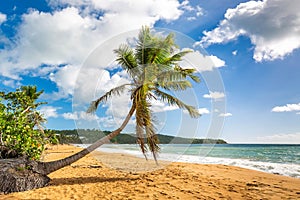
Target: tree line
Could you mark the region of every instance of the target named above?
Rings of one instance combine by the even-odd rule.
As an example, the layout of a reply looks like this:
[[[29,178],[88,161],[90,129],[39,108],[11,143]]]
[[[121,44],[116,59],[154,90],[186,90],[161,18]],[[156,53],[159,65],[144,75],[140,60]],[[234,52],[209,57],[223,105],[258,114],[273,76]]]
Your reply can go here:
[[[60,144],[88,144],[92,143],[101,138],[111,133],[111,131],[102,131],[94,129],[81,129],[77,130],[76,129],[72,130],[52,130],[56,135],[58,139]],[[227,142],[221,139],[212,139],[188,138],[178,137],[160,134],[156,134],[161,144],[227,144]],[[137,139],[134,133],[122,133],[110,140],[111,143],[120,144],[136,144]]]

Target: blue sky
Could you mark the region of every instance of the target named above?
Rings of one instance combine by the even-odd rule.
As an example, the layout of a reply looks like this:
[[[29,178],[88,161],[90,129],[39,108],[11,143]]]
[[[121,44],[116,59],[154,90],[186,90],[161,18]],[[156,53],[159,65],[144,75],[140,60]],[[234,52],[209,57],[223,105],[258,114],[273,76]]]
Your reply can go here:
[[[88,116],[83,112],[89,102],[110,88],[126,81],[126,76],[113,62],[113,53],[108,51],[133,34],[144,25],[156,28],[162,28],[181,33],[180,36],[193,42],[193,46],[181,46],[181,48],[194,48],[195,53],[204,47],[208,59],[215,64],[211,66],[202,64],[198,71],[203,81],[192,90],[184,94],[177,94],[198,107],[202,115],[198,120],[190,120],[184,112],[158,102],[153,102],[153,108],[158,120],[158,132],[166,134],[192,137],[219,137],[233,143],[300,143],[300,72],[299,68],[300,54],[300,15],[298,11],[300,2],[293,0],[265,0],[259,1],[223,0],[221,4],[219,0],[180,1],[172,0],[151,1],[114,0],[110,1],[98,0],[73,1],[69,0],[25,0],[0,1],[0,90],[13,90],[21,85],[33,84],[45,92],[41,98],[49,103],[40,109],[48,120],[46,127],[54,129],[97,128],[104,130],[112,130],[124,119],[129,105],[128,98],[124,97],[117,98],[101,107],[96,116]],[[131,121],[126,131],[133,131],[133,121]],[[189,57],[190,61],[196,65],[199,60]]]

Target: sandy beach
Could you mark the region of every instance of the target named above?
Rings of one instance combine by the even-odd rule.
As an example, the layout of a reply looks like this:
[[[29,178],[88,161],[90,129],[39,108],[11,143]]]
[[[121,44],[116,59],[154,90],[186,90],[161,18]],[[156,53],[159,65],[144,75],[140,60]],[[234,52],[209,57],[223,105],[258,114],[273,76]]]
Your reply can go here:
[[[122,154],[109,154],[96,152],[72,164],[49,175],[52,180],[47,187],[24,192],[14,193],[6,195],[0,193],[0,199],[12,200],[15,199],[50,199],[56,200],[79,199],[168,199],[263,199],[267,200],[274,199],[300,199],[300,179],[260,172],[242,168],[223,165],[211,165],[180,163],[161,163],[158,168],[154,162]],[[62,158],[80,150],[80,148],[67,145],[59,145],[57,146],[51,146],[44,155],[44,159],[48,161]]]

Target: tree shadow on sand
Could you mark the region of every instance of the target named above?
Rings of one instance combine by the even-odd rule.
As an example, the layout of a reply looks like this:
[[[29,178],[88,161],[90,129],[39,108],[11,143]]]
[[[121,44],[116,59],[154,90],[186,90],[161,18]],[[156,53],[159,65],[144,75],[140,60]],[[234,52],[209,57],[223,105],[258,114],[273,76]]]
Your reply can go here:
[[[107,182],[124,181],[130,181],[139,179],[137,178],[110,178],[92,177],[76,177],[72,178],[53,178],[50,183],[49,185],[52,186],[70,185],[84,184],[89,183],[94,183]]]

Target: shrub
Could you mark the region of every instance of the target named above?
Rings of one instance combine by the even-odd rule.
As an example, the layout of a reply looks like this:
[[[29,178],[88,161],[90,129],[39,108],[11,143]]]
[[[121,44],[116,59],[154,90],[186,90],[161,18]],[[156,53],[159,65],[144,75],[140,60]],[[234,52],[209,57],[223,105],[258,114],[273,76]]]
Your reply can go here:
[[[7,158],[25,156],[37,161],[44,150],[45,144],[57,141],[52,131],[44,131],[42,124],[46,121],[36,108],[41,105],[46,103],[44,102],[37,102],[38,98],[44,92],[42,91],[38,92],[36,86],[23,86],[12,92],[0,92],[0,142],[1,158]]]

